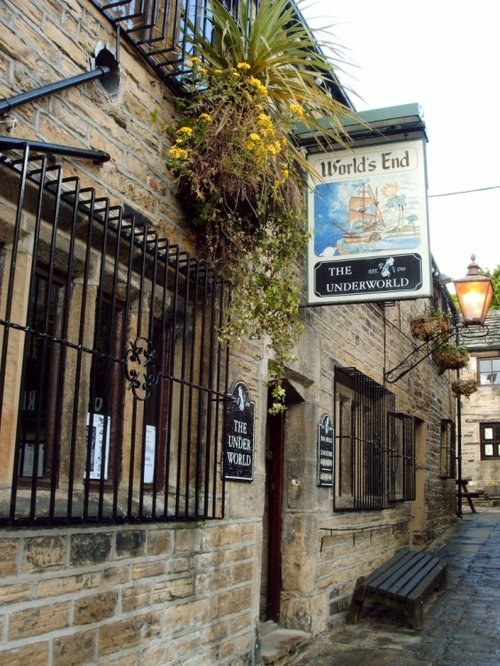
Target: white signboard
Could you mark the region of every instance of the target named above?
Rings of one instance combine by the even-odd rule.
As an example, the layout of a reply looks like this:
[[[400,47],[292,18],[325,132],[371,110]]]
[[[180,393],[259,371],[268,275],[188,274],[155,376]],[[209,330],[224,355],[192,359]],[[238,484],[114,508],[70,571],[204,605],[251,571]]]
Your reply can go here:
[[[95,414],[87,414],[87,444],[90,440],[90,470],[89,479],[100,480],[101,476],[103,457],[104,455],[104,479],[108,479],[108,471],[109,455],[110,439],[111,421],[109,415]]]
[[[320,179],[310,187],[308,202],[308,219],[310,238],[308,257],[308,303],[312,305],[409,299],[432,296],[431,263],[428,226],[424,143],[421,139],[311,155],[308,160]]]

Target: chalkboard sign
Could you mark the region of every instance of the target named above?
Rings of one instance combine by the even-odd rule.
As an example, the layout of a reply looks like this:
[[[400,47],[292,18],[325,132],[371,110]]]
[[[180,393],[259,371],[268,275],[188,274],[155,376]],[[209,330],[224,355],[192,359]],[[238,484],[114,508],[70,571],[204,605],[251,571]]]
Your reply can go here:
[[[334,435],[332,423],[330,417],[326,414],[321,417],[318,427],[317,441],[318,457],[318,486],[327,487],[333,487],[333,475]]]
[[[250,400],[249,391],[244,382],[238,381],[233,384],[227,397],[224,436],[224,478],[227,480],[244,481],[248,482],[253,480],[254,427],[254,418],[255,404]]]

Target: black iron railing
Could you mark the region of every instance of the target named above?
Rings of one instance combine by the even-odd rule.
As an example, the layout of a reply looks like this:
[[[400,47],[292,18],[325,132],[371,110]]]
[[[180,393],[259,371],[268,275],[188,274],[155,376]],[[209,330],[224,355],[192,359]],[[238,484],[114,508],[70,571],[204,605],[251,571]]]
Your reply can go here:
[[[0,523],[9,525],[140,521],[163,521],[222,517],[224,500],[221,445],[225,395],[227,391],[227,350],[217,341],[216,330],[222,325],[228,288],[208,263],[194,259],[151,229],[148,224],[81,184],[79,177],[65,177],[62,167],[31,151],[29,146],[22,150],[0,152],[0,195],[3,205],[0,221],[0,446],[3,464],[0,470]]]
[[[414,437],[413,418],[395,412],[395,396],[385,388],[354,368],[337,368],[335,372],[335,393],[336,399],[335,422],[335,463],[336,475],[335,510],[374,510],[388,507],[397,501],[413,499],[415,478],[414,454]]]
[[[192,53],[191,38],[194,32],[198,33],[209,39],[211,34],[210,9],[208,0],[115,0],[108,2],[101,0],[90,0],[115,27],[119,27],[120,33],[142,56],[161,78],[170,84],[181,85],[184,78],[190,71],[187,60]],[[225,4],[235,16],[238,11],[238,0],[226,0]]]

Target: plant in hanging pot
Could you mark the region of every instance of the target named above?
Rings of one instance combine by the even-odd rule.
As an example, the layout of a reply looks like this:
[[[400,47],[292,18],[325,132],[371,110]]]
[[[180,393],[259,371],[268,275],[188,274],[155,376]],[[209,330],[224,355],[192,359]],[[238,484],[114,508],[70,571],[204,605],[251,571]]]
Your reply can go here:
[[[469,358],[469,354],[467,350],[464,346],[458,346],[452,343],[445,343],[438,346],[433,350],[432,357],[442,371],[449,369],[459,369],[464,367],[468,364]]]
[[[438,335],[446,333],[450,328],[451,324],[450,319],[445,313],[439,310],[432,310],[432,311],[415,316],[410,319],[410,329],[413,337],[420,340],[428,341]]]
[[[192,25],[190,77],[185,79],[186,95],[177,100],[181,119],[163,128],[168,139],[167,166],[173,175],[187,215],[194,223],[200,251],[210,262],[216,262],[233,287],[226,322],[219,331],[219,339],[226,342],[238,341],[245,337],[264,339],[273,353],[269,369],[274,413],[284,409],[285,394],[282,384],[286,365],[293,359],[292,350],[301,329],[299,310],[302,285],[297,267],[306,247],[308,235],[304,225],[306,173],[315,174],[293,135],[298,124],[320,138],[324,147],[346,147],[349,138],[340,119],[358,116],[333,96],[329,87],[318,83],[332,79],[332,63],[327,60],[307,27],[301,22],[294,3],[283,0],[262,0],[256,9],[253,0],[239,0],[237,18],[218,0],[210,0],[210,39],[205,38]]]
[[[451,385],[452,391],[456,396],[463,395],[468,397],[477,390],[477,384],[476,380],[472,379],[455,379]]]

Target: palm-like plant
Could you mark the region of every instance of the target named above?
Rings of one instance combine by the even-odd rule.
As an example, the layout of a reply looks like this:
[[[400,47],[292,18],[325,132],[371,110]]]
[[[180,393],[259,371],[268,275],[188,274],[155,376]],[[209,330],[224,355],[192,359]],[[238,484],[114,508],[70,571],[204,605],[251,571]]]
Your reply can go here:
[[[230,70],[245,61],[249,66],[248,75],[260,80],[267,90],[269,98],[268,103],[276,115],[288,114],[291,103],[299,104],[302,110],[301,119],[304,126],[329,144],[346,146],[349,139],[343,123],[347,118],[355,118],[361,122],[352,109],[336,99],[331,93],[329,84],[334,83],[333,71],[342,65],[341,51],[331,42],[323,44],[314,37],[301,17],[299,10],[301,4],[300,0],[293,3],[289,0],[262,0],[256,10],[253,0],[240,0],[239,5],[239,15],[236,19],[219,0],[210,0],[213,28],[210,41],[195,31],[193,39],[195,53],[213,69]],[[329,60],[323,52],[322,47],[333,55]],[[306,165],[298,153],[301,165]]]
[[[169,165],[189,203],[191,216],[204,232],[203,246],[208,249],[210,258],[224,260],[226,273],[233,284],[229,321],[221,334],[224,339],[233,341],[245,336],[267,339],[275,354],[271,375],[277,382],[274,389],[275,411],[282,407],[283,395],[280,380],[298,334],[300,280],[296,265],[307,241],[304,219],[304,174],[308,164],[295,139],[293,131],[299,121],[325,145],[344,145],[348,139],[341,120],[354,114],[348,107],[335,99],[325,81],[332,80],[332,69],[289,0],[263,0],[255,11],[253,0],[240,0],[238,17],[234,18],[219,0],[210,0],[212,28],[209,39],[193,30],[193,73],[188,97],[180,101],[183,118],[167,131],[173,143],[169,150]]]

